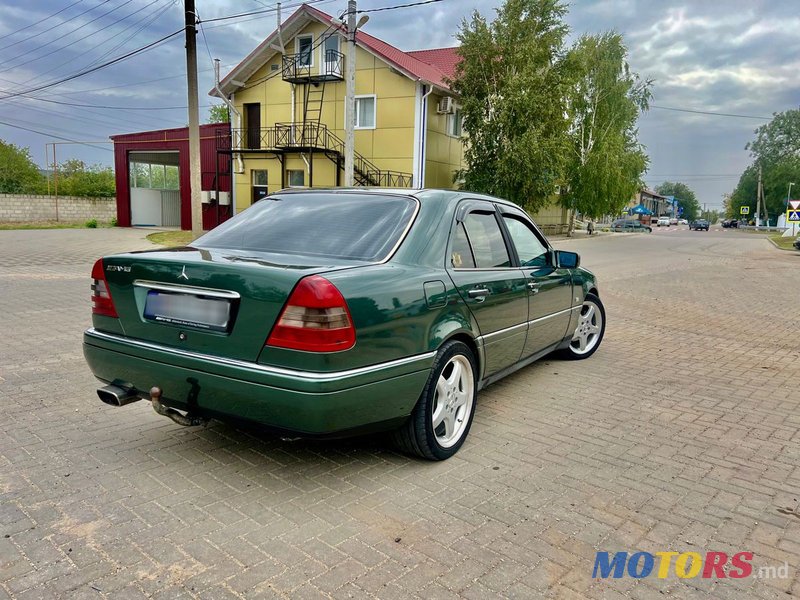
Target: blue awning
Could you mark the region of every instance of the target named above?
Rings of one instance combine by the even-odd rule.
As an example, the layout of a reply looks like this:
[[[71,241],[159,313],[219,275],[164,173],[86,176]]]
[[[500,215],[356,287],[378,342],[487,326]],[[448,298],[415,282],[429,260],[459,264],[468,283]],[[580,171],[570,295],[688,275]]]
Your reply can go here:
[[[640,204],[632,208],[627,212],[632,215],[636,214],[641,215],[652,215],[653,213],[642,204]]]

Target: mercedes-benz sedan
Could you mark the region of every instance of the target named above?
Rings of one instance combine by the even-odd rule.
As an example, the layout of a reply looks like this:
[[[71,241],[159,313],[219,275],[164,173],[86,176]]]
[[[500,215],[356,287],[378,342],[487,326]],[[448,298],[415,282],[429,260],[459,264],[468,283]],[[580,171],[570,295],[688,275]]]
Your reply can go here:
[[[526,213],[514,204],[495,198],[457,191],[419,190],[338,189],[283,191],[267,197],[184,248],[115,254],[98,260],[92,271],[93,327],[84,334],[84,354],[93,373],[105,384],[97,392],[108,405],[120,406],[144,398],[160,413],[183,425],[201,424],[210,418],[249,421],[297,436],[346,436],[374,430],[389,430],[402,450],[433,460],[447,459],[462,446],[472,423],[478,390],[554,351],[571,360],[590,357],[599,347],[605,330],[605,314],[594,275],[579,266],[578,254],[554,250]]]

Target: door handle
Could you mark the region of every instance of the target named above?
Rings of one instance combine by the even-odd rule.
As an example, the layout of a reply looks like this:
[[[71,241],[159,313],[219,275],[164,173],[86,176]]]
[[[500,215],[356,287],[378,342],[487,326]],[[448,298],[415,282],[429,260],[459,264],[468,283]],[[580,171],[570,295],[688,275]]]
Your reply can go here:
[[[536,281],[532,281],[527,283],[528,289],[529,289],[531,293],[536,294],[540,291],[539,288],[539,283],[535,282]]]
[[[468,291],[468,296],[471,298],[477,299],[480,301],[484,301],[486,296],[490,295],[491,291],[487,288],[476,288]]]

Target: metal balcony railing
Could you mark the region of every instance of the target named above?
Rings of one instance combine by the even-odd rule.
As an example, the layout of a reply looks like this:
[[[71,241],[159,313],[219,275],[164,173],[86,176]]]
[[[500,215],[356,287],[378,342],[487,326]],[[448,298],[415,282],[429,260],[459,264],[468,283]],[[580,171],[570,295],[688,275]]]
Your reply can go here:
[[[288,123],[277,123],[272,127],[256,129],[232,129],[229,143],[227,136],[217,135],[217,148],[224,150],[252,150],[270,152],[278,152],[295,151],[300,152],[315,151],[324,152],[336,162],[338,169],[343,167],[345,145],[344,141],[328,129],[326,125],[314,122],[290,122]],[[409,173],[381,169],[362,155],[354,153],[354,169],[356,181],[360,185],[382,187],[413,187],[413,176]]]
[[[282,56],[282,79],[287,82],[300,83],[343,80],[344,66],[344,55],[336,50],[325,50],[323,63],[319,66],[313,65],[313,56],[312,51]]]

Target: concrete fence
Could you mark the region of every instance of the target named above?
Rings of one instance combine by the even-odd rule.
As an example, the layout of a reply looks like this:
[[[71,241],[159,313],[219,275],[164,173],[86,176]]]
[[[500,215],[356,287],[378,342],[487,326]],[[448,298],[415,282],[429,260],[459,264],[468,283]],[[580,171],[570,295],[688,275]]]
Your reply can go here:
[[[0,194],[0,222],[34,222],[43,221],[84,222],[90,219],[95,219],[99,222],[108,222],[116,217],[116,203],[115,198],[101,198],[37,195]]]

